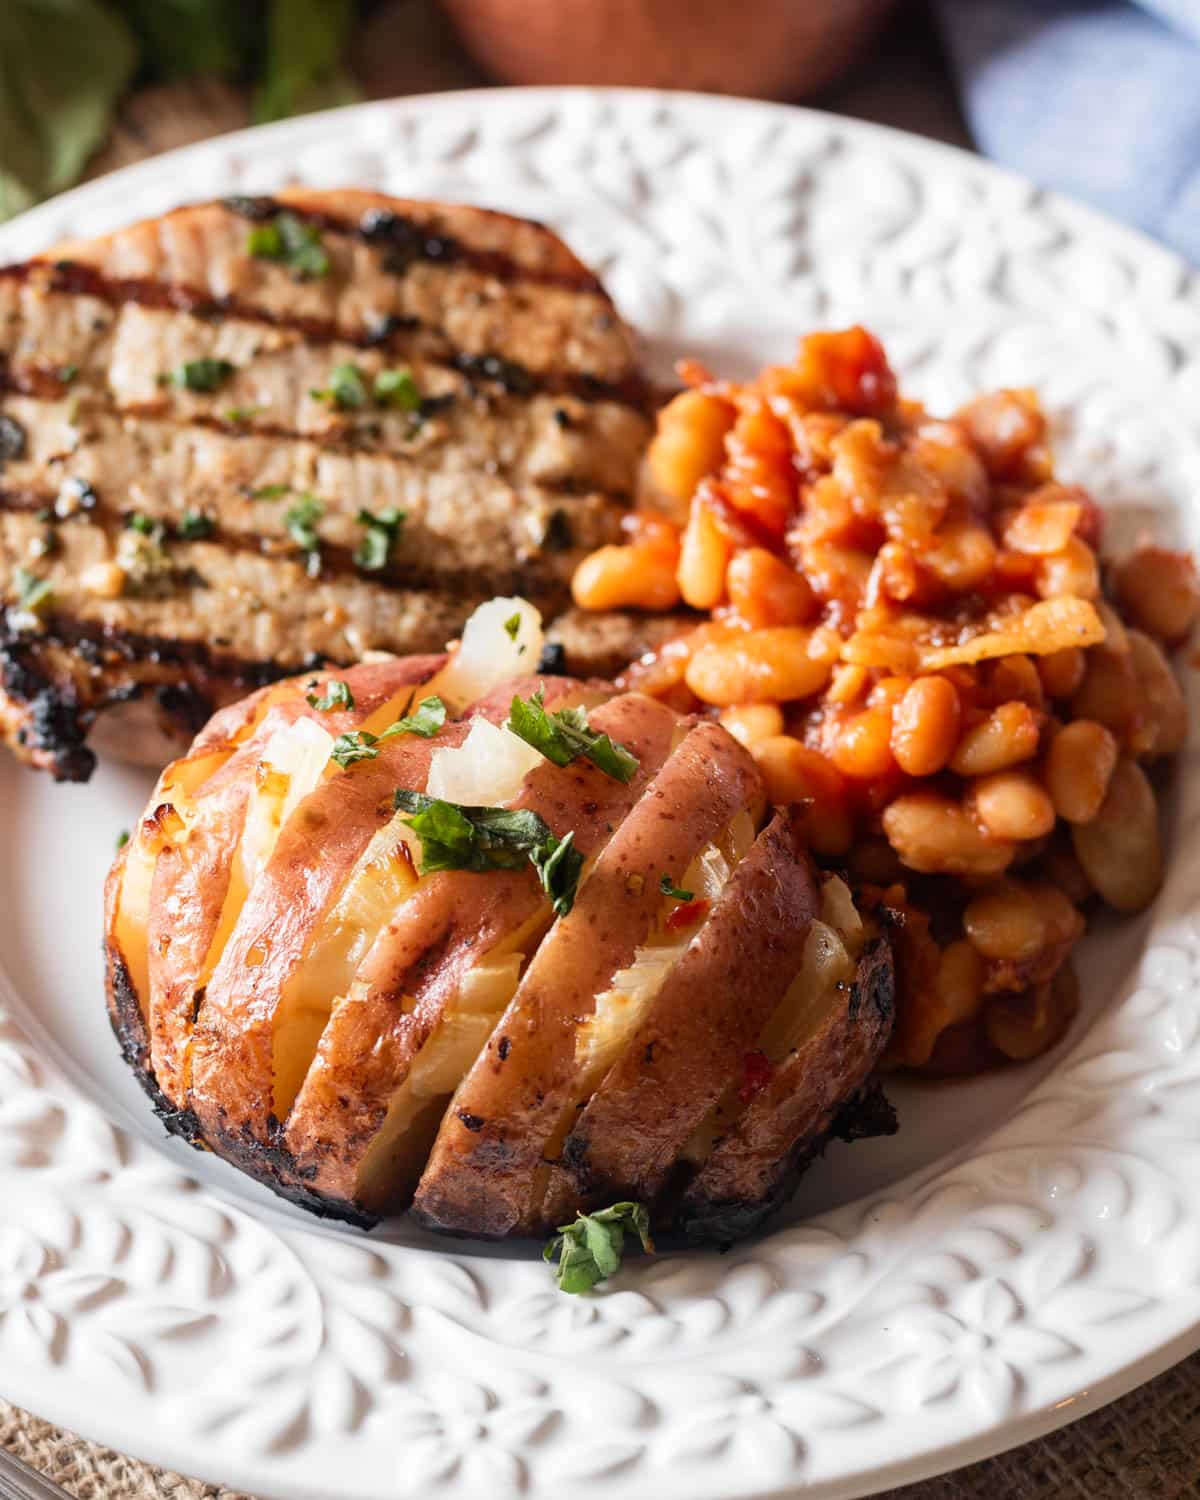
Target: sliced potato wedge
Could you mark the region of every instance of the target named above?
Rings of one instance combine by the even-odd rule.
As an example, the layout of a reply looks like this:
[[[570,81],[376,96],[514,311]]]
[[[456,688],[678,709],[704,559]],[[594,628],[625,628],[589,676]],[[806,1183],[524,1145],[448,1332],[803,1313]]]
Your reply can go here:
[[[588,1207],[626,1199],[655,1203],[674,1176],[686,1144],[731,1084],[741,1079],[745,1059],[794,980],[819,902],[812,866],[804,851],[798,814],[779,812],[733,871],[710,915],[687,945],[570,1130],[552,1176],[545,1212],[550,1221],[564,1221],[580,1203]]]
[[[796,1025],[786,1054],[713,1147],[682,1198],[676,1220],[693,1240],[729,1243],[755,1230],[789,1194],[801,1172],[826,1141],[866,1087],[891,1030],[894,1017],[894,977],[891,950],[885,938],[870,942],[858,964],[853,984],[823,986],[815,993],[800,991],[793,997],[797,1007]],[[860,1133],[875,1133],[890,1126],[890,1114],[885,1108],[883,1123],[864,1122]]]

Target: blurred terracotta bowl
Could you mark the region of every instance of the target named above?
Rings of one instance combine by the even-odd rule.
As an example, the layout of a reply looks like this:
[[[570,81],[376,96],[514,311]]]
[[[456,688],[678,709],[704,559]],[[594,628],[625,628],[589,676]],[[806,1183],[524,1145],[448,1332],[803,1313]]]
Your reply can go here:
[[[895,0],[443,0],[465,46],[486,70],[506,83],[620,85],[696,90],[792,101],[832,82],[862,53]]]

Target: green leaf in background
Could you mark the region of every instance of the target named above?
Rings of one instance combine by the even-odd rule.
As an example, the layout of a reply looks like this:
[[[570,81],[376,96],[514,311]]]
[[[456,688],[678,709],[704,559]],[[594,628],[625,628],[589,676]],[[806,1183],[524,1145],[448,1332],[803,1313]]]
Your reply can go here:
[[[356,15],[369,7],[364,0],[103,0],[0,0],[0,221],[75,183],[95,150],[105,142],[124,94],[135,80],[138,86],[212,76],[254,88],[256,117],[261,121],[352,102],[360,94],[343,64]],[[325,274],[320,263],[296,266],[308,274]],[[319,247],[310,258],[322,259]]]
[[[353,102],[360,94],[340,65],[349,40],[355,13],[355,0],[271,0],[264,71],[255,96],[255,119],[269,121],[304,112]]]
[[[121,0],[141,44],[143,69],[157,80],[176,81],[202,75],[233,79],[244,73],[260,51],[260,26],[259,7],[240,0]]]
[[[9,216],[37,199],[70,186],[108,133],[113,109],[136,69],[137,53],[133,37],[122,19],[100,0],[4,0],[0,5],[0,218]]]

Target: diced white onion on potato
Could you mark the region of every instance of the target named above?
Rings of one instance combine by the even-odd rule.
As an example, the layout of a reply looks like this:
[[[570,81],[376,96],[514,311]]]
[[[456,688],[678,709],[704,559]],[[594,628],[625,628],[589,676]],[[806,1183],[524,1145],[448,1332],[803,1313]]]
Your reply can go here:
[[[496,806],[507,804],[517,797],[527,774],[544,761],[540,753],[508,730],[483,719],[476,719],[461,746],[434,750],[426,789],[430,796],[465,805]]]
[[[716,845],[708,845],[695,862],[695,880],[684,887],[693,891],[694,897],[713,901],[718,896],[732,873],[730,863]]]
[[[301,800],[315,789],[329,763],[334,741],[332,736],[313,720],[304,716],[269,738],[261,755],[255,787],[249,800],[239,854],[247,892],[269,859],[282,828]]]
[[[479,606],[466,623],[458,650],[425,691],[441,696],[452,711],[460,710],[503,683],[523,674],[536,672],[544,644],[541,614],[530,602],[518,597],[497,597]],[[507,627],[516,617],[517,624],[512,635]]]

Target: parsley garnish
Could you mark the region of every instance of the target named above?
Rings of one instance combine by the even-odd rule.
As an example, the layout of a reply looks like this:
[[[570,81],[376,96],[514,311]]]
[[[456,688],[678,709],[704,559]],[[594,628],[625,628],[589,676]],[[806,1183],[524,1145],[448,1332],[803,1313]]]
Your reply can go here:
[[[360,569],[370,572],[377,572],[386,567],[406,517],[407,513],[392,506],[375,513],[361,508],[356,519],[366,528],[362,541],[355,551],[353,560]]]
[[[184,363],[169,377],[171,383],[196,393],[213,393],[235,373],[235,366],[227,360],[206,357]]]
[[[121,830],[118,834],[115,843],[116,852],[120,852],[129,842],[131,836],[129,830]]]
[[[59,368],[57,373],[59,381],[65,385],[72,383],[76,378],[79,372],[79,366],[76,364],[65,364]]]
[[[284,262],[291,271],[300,278],[324,277],[330,271],[330,260],[322,245],[318,230],[289,212],[280,212],[267,222],[253,225],[247,235],[247,252],[253,257]]]
[[[53,601],[54,591],[52,583],[48,580],[39,577],[23,567],[17,566],[14,571],[13,578],[18,594],[18,608],[38,616],[47,609]]]
[[[377,735],[365,730],[353,731],[342,734],[334,742],[331,757],[343,769],[358,761],[378,758],[379,744],[386,739],[409,733],[425,738],[433,738],[446,722],[446,706],[439,697],[434,696],[422,700],[414,713],[403,717]]]
[[[660,876],[659,888],[663,894],[681,902],[691,902],[694,898],[694,892],[680,888],[674,885],[669,875],[665,873]]]
[[[332,371],[328,388],[315,388],[309,391],[312,398],[332,404],[341,410],[362,408],[368,403],[369,395],[363,375],[356,365],[348,362],[339,365]]]
[[[292,493],[291,486],[280,483],[273,483],[256,488],[250,492],[250,497],[255,500],[270,501],[281,499]]]
[[[184,540],[200,540],[210,537],[216,528],[212,519],[200,511],[192,509],[185,509],[178,524],[177,531],[179,537]]]
[[[311,576],[320,570],[320,542],[315,528],[323,513],[323,506],[315,497],[306,494],[300,496],[285,514],[285,525],[290,538],[306,553],[306,568]]]
[[[504,628],[510,639],[515,642],[520,627],[521,619],[519,611],[504,621]]]
[[[421,394],[411,373],[407,368],[380,371],[375,378],[373,386],[374,400],[380,405],[391,406],[410,413],[419,412],[422,404]]]
[[[306,695],[308,704],[318,711],[327,712],[337,708],[349,710],[354,708],[355,702],[352,692],[347,682],[343,680],[330,680],[327,686],[327,693],[322,697],[317,697],[313,692]]]
[[[644,1251],[652,1253],[654,1248],[649,1231],[649,1213],[645,1206],[632,1202],[622,1202],[590,1215],[578,1214],[574,1223],[562,1226],[546,1245],[543,1254],[548,1263],[559,1257],[556,1273],[559,1289],[570,1294],[584,1293],[617,1271],[620,1266],[626,1235],[637,1235]]]
[[[126,516],[126,528],[148,538],[156,545],[161,545],[164,538],[164,529],[162,523],[139,511],[135,511]]]
[[[548,713],[544,707],[544,691],[540,686],[528,701],[513,697],[506,727],[557,766],[565,766],[583,755],[608,776],[625,784],[630,782],[639,765],[638,758],[606,734],[590,730],[584,708],[570,708]]]
[[[533,865],[557,915],[566,916],[572,907],[584,858],[573,845],[573,832],[560,841],[541,817],[529,809],[512,810],[494,807],[473,807],[453,803],[401,788],[395,792],[395,807],[415,814],[406,822],[422,840],[421,875],[444,870],[482,871],[519,868],[527,857]]]
[[[574,830],[558,841],[550,832],[542,844],[530,850],[530,857],[543,888],[551,898],[553,911],[560,916],[566,916],[573,906],[579,878],[584,861],[581,853],[574,846]]]
[[[410,414],[420,414],[423,400],[410,371],[406,369],[384,370],[376,375],[370,388],[362,371],[355,364],[346,362],[334,368],[327,388],[313,388],[309,395],[315,399],[329,403],[341,410],[361,409],[373,402],[376,406],[397,408]]]
[[[250,423],[266,409],[261,406],[255,406],[239,407],[235,406],[228,409],[223,413],[225,422],[236,425]]]

